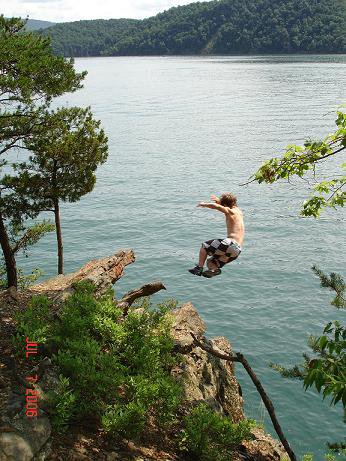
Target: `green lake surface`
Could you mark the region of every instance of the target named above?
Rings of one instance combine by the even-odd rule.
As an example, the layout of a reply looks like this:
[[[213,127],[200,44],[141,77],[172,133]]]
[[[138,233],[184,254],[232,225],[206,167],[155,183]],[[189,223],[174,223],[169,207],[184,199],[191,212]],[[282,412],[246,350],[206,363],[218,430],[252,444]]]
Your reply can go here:
[[[341,407],[332,407],[312,390],[304,392],[301,382],[284,380],[267,365],[270,361],[288,365],[299,362],[302,353],[308,351],[306,341],[309,334],[319,335],[328,320],[342,319],[342,314],[330,306],[331,293],[321,287],[310,269],[316,263],[326,272],[337,271],[345,275],[345,214],[342,210],[324,213],[320,220],[299,218],[300,203],[309,193],[305,182],[300,180],[270,186],[253,184],[242,186],[265,159],[278,154],[288,143],[302,143],[307,137],[322,136],[334,130],[335,110],[346,101],[346,55],[334,56],[154,57],[86,58],[76,60],[76,69],[88,71],[84,89],[59,99],[59,105],[90,105],[95,116],[101,120],[109,138],[109,160],[97,172],[98,180],[94,191],[79,202],[62,206],[62,218],[66,271],[74,271],[91,259],[109,255],[121,249],[133,248],[137,261],[126,269],[126,276],[114,286],[118,296],[149,281],[161,279],[168,291],[153,298],[173,297],[182,302],[191,301],[207,324],[207,336],[227,336],[235,350],[244,353],[271,397],[284,432],[299,456],[311,451],[322,461],[326,442],[340,440],[345,436]],[[221,276],[210,280],[192,276],[186,271],[195,263],[201,242],[212,238],[226,236],[223,216],[215,211],[195,208],[198,202],[225,191],[235,192],[245,216],[246,237],[242,254],[237,261],[225,267]],[[266,430],[274,433],[269,419],[250,380],[238,365],[236,371],[242,387],[247,415],[264,423]],[[50,277],[56,270],[55,240],[53,233],[42,240],[32,252],[32,258],[20,262],[28,268],[38,266]],[[346,159],[331,159],[323,165],[322,176],[336,169]]]

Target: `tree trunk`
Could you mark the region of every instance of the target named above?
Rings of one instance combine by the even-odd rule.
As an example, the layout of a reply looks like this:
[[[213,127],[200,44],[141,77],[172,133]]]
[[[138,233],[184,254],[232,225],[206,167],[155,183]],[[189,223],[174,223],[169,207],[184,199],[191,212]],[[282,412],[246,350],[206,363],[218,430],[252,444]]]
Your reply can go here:
[[[8,288],[14,287],[17,288],[18,286],[18,282],[16,264],[15,258],[12,250],[10,244],[7,232],[1,212],[0,213],[0,241],[2,249],[6,267],[7,278],[7,282]]]
[[[63,262],[63,248],[62,237],[61,228],[60,215],[59,202],[57,199],[54,203],[54,212],[55,218],[56,234],[57,238],[58,254],[58,274],[63,274],[64,269]]]

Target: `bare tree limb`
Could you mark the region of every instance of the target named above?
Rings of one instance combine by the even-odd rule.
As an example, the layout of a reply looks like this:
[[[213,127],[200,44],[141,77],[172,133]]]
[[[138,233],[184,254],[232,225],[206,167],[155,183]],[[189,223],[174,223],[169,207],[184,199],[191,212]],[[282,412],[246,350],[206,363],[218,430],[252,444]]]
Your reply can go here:
[[[124,316],[126,316],[130,307],[136,299],[143,297],[149,296],[161,290],[166,290],[165,286],[159,281],[155,281],[148,284],[146,284],[139,288],[132,290],[127,293],[121,298],[117,304],[117,306],[124,310]]]
[[[232,362],[237,362],[241,363],[247,372],[255,386],[261,397],[263,402],[267,409],[269,415],[273,424],[275,430],[287,453],[291,461],[297,461],[297,459],[287,440],[284,435],[280,425],[276,417],[274,407],[270,399],[266,393],[262,385],[254,372],[245,358],[241,353],[237,353],[234,355],[220,353],[204,343],[198,340],[194,334],[190,333],[194,340],[195,344],[208,353],[214,356],[227,361]]]
[[[217,351],[211,347],[206,344],[199,341],[197,337],[191,332],[190,333],[194,340],[195,344],[205,351],[216,357],[217,357],[223,360],[234,362],[240,362],[239,358],[235,355],[233,355],[221,353]]]
[[[336,188],[332,194],[327,200],[328,201],[329,201],[333,198],[336,193],[344,187],[345,187],[346,183],[346,181],[342,182],[340,186]]]
[[[245,186],[250,184],[256,181],[255,177],[254,179],[250,179],[246,182],[241,184],[238,185],[240,186]]]

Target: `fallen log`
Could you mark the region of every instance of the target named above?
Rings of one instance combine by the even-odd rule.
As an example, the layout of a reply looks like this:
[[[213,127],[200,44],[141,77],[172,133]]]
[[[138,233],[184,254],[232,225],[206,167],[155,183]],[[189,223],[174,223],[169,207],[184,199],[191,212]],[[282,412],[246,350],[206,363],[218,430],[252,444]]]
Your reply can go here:
[[[95,287],[95,292],[98,296],[106,293],[108,289],[112,287],[114,283],[122,277],[124,272],[124,268],[135,261],[135,256],[133,250],[120,251],[111,256],[96,260],[92,260],[76,272],[66,275],[60,275],[33,286],[27,291],[32,295],[44,294],[54,301],[59,302],[63,301],[74,292],[74,286],[77,282],[88,281],[92,283]]]

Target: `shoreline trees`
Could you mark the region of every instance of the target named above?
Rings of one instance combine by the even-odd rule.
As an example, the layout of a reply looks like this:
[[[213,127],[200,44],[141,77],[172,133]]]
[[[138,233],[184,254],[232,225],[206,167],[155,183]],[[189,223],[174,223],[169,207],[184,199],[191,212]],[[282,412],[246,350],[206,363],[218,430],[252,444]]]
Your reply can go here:
[[[35,243],[47,228],[37,228],[33,239],[33,229],[24,225],[28,220],[37,218],[43,209],[41,198],[34,190],[30,171],[34,164],[39,164],[40,160],[48,167],[48,139],[59,144],[59,151],[54,151],[57,161],[69,155],[70,161],[68,169],[72,170],[72,165],[78,165],[79,172],[84,161],[84,172],[89,168],[86,157],[74,155],[78,146],[89,147],[93,157],[90,167],[93,174],[98,164],[104,162],[107,157],[107,139],[99,123],[93,119],[89,109],[66,109],[54,112],[50,109],[53,99],[67,92],[73,92],[81,88],[86,72],[76,73],[72,61],[54,55],[51,49],[49,39],[25,31],[25,22],[17,18],[7,19],[0,15],[0,197],[0,240],[7,276],[7,287],[18,287],[18,279],[15,255],[21,248],[20,242]],[[85,193],[89,192],[94,184],[96,177],[88,175],[88,186],[84,185]],[[31,182],[24,195],[25,181],[29,177]],[[45,175],[46,188],[52,178]],[[19,233],[19,241],[12,240]],[[80,198],[73,194],[72,201]],[[75,181],[80,181],[80,174]]]
[[[241,0],[219,0],[204,2],[192,2],[186,5],[175,7],[144,20],[119,19],[83,21],[58,24],[42,31],[42,35],[51,35],[54,52],[66,56],[122,56],[155,55],[233,54],[322,53],[346,53],[345,29],[346,25],[346,6],[344,0],[318,0],[311,2],[304,0],[249,0],[245,2]]]

